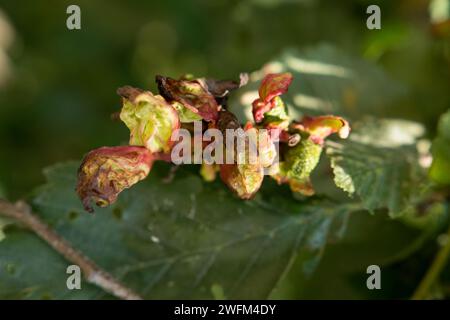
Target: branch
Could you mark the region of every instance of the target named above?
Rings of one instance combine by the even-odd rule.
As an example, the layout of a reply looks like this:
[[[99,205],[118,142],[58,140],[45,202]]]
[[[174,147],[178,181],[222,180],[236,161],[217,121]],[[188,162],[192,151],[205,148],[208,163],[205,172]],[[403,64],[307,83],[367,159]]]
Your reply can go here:
[[[55,250],[62,255],[69,261],[79,266],[88,282],[98,286],[107,292],[121,299],[130,300],[141,300],[142,298],[131,290],[120,283],[110,274],[103,270],[87,257],[77,250],[66,240],[53,231],[51,228],[32,213],[30,208],[25,202],[20,202],[13,204],[4,200],[0,199],[0,215],[16,220],[21,223],[32,231],[45,241]]]
[[[424,277],[417,288],[412,297],[412,300],[419,300],[426,299],[431,288],[434,284],[439,276],[442,270],[445,266],[448,258],[450,254],[450,240],[447,240],[446,244],[439,250],[431,265],[427,271]],[[447,233],[448,238],[450,236],[450,226]]]

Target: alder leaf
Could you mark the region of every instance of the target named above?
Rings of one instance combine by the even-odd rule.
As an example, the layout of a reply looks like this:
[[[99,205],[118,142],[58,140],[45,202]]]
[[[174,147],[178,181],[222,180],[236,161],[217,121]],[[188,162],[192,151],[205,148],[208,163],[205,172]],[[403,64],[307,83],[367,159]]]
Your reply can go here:
[[[387,208],[391,217],[397,217],[405,213],[411,206],[414,199],[425,189],[425,172],[419,165],[415,141],[424,131],[422,127],[416,123],[406,121],[390,120],[379,120],[371,119],[371,120],[355,124],[355,132],[350,135],[350,140],[337,142],[327,141],[326,152],[330,159],[336,185],[351,195],[356,194],[360,197],[364,207],[372,212],[376,209]]]
[[[156,299],[214,298],[220,291],[225,298],[259,299],[268,297],[298,254],[308,252],[311,258],[305,262],[305,270],[311,271],[318,261],[328,238],[340,236],[349,212],[355,210],[354,204],[341,204],[319,199],[311,199],[306,202],[299,202],[293,199],[289,192],[273,192],[281,188],[273,183],[265,184],[254,200],[243,201],[232,195],[218,182],[206,183],[190,168],[181,167],[172,183],[163,183],[169,165],[162,163],[156,164],[149,178],[132,189],[124,191],[116,203],[107,208],[99,208],[93,216],[85,213],[75,193],[77,162],[57,165],[45,171],[48,182],[35,192],[32,204],[38,215],[78,249],[143,297]],[[24,298],[28,299],[49,298],[112,298],[109,295],[83,281],[81,290],[67,290],[66,285],[66,267],[72,263],[65,260],[31,232],[13,226],[5,229],[6,237],[0,243],[0,298]]]

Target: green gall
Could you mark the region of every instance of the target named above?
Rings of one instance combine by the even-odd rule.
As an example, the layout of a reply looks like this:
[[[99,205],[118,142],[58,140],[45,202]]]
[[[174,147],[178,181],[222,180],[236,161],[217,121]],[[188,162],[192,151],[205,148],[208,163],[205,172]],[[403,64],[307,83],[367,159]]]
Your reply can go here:
[[[160,152],[169,152],[172,145],[171,138],[173,131],[180,126],[178,114],[174,108],[164,100],[164,98],[146,91],[142,91],[129,87],[122,87],[118,92],[123,98],[123,106],[120,114],[120,118],[127,126],[130,130],[130,139],[129,144],[136,146],[144,146],[153,153]]]
[[[288,178],[293,178],[299,180],[303,180],[309,177],[311,173],[315,168],[319,161],[322,150],[323,149],[321,145],[319,145],[308,139],[302,139],[297,145],[288,149],[285,154],[285,160],[283,163],[283,168]]]

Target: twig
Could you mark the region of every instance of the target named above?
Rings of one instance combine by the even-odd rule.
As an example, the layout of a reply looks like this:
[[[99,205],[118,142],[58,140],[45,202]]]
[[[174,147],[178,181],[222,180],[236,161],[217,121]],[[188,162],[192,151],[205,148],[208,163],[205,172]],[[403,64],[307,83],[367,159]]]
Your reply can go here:
[[[450,226],[447,233],[447,241],[444,246],[440,249],[426,273],[424,277],[417,288],[412,297],[412,300],[419,300],[426,299],[429,291],[431,287],[435,282],[442,270],[445,266],[450,252]]]
[[[66,240],[53,231],[51,228],[32,213],[30,208],[25,202],[19,202],[15,204],[0,199],[0,215],[17,220],[35,233],[69,261],[79,266],[88,282],[98,286],[104,290],[121,299],[130,300],[141,300],[142,298],[131,290],[120,283],[110,274],[103,270],[87,257],[77,250]]]

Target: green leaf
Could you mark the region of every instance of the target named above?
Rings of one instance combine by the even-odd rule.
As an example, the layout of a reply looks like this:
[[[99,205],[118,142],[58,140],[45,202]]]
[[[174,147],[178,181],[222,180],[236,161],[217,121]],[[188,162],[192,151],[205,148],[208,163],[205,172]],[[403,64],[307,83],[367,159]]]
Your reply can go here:
[[[415,144],[416,139],[423,133],[423,127],[413,122],[394,120],[371,120],[355,125],[355,132],[351,134],[349,140],[338,143],[329,141],[326,148],[326,152],[330,159],[336,185],[351,195],[355,193],[360,197],[364,207],[372,212],[376,209],[387,208],[391,217],[397,217],[408,211],[417,195],[424,190],[424,172],[418,163],[418,156]]]
[[[10,221],[6,219],[0,218],[0,241],[2,241],[5,237],[4,230],[6,227],[7,226],[11,223]]]
[[[412,272],[402,275],[391,276],[390,266],[396,266],[414,253],[421,249],[428,239],[432,238],[429,233],[424,233],[414,228],[408,227],[399,220],[392,220],[384,214],[371,215],[354,213],[349,220],[346,232],[340,241],[327,246],[320,264],[311,277],[305,277],[301,272],[300,266],[296,263],[302,263],[301,259],[297,260],[290,273],[281,283],[271,298],[306,299],[398,299],[409,298],[410,291],[400,296],[393,296],[392,287],[398,286],[397,292],[403,290],[406,286],[402,281],[406,281],[408,285],[414,287],[424,271],[416,275]],[[382,271],[382,290],[368,290],[366,284],[368,275],[366,269],[373,264],[380,266]],[[424,268],[419,264],[414,264],[419,268]],[[408,271],[412,267],[410,263]]]
[[[328,238],[340,236],[349,212],[355,206],[328,202],[324,200],[311,200],[305,203],[294,201],[287,191],[282,195],[273,191],[277,186],[270,182],[264,186],[255,200],[243,201],[236,198],[218,182],[207,183],[187,169],[178,170],[176,179],[168,184],[161,182],[168,171],[167,164],[158,163],[148,178],[132,189],[124,191],[113,206],[99,210],[93,215],[85,214],[74,191],[77,163],[56,166],[45,171],[48,183],[36,191],[33,203],[35,211],[61,235],[98,264],[145,298],[167,299],[172,298],[242,298],[253,299],[266,298],[290,267],[293,260],[300,253],[309,252],[312,258],[305,262],[305,270],[311,271],[317,262]],[[71,264],[31,233],[23,229],[9,228],[6,233],[6,238],[0,242],[0,298],[111,298],[98,288],[82,283],[82,290],[67,290],[65,286],[67,277],[66,268]]]
[[[429,171],[429,175],[432,180],[439,184],[450,185],[450,117],[450,110],[441,116],[438,126],[438,135],[434,140],[432,146],[432,151],[433,161]]]

